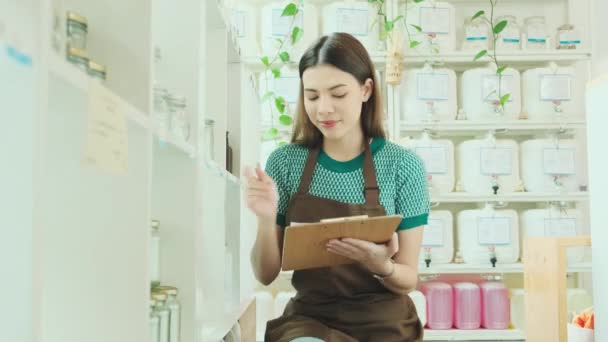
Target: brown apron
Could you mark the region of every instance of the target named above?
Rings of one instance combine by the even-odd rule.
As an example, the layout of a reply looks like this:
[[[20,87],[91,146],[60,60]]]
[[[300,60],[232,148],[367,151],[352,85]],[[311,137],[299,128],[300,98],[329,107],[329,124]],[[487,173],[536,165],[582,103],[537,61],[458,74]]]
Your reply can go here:
[[[298,337],[309,336],[333,342],[373,341],[385,342],[400,341],[404,342],[422,341],[423,330],[414,305],[409,296],[396,294],[387,289],[364,268],[358,264],[295,271],[292,279],[292,283],[298,294],[288,303],[282,316],[268,322],[264,341],[288,342]],[[385,215],[385,209],[379,204],[379,191],[370,146],[366,145],[363,171],[365,184],[365,204],[348,204],[337,201],[313,196],[308,194],[320,150],[317,148],[310,151],[305,165],[298,192],[291,198],[286,217],[286,222],[317,222],[323,219],[358,215],[379,216]]]

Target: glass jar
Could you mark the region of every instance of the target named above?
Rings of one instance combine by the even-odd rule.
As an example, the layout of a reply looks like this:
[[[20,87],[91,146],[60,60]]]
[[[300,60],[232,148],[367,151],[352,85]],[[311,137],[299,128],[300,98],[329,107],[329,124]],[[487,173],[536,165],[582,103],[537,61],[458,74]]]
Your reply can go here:
[[[89,59],[87,55],[86,51],[72,47],[68,47],[67,52],[67,60],[71,63],[77,66],[77,67],[85,72],[88,72],[89,63]]]
[[[206,155],[204,157],[209,160],[213,160],[214,152],[214,127],[215,121],[212,119],[204,119],[204,143],[205,141],[204,151],[206,151]]]
[[[489,41],[490,33],[489,27],[485,21],[480,17],[473,20],[470,18],[465,19],[465,38],[462,45],[462,50],[471,50],[488,49],[489,45]]]
[[[188,121],[186,109],[186,98],[182,96],[176,95],[169,95],[168,99],[171,124],[171,129],[173,136],[177,139],[181,141],[186,141],[189,139],[190,129],[189,121]]]
[[[102,65],[95,62],[91,60],[89,60],[88,67],[88,73],[90,76],[103,82],[105,82],[106,78],[106,70],[105,66]]]
[[[167,295],[161,292],[153,291],[152,293],[152,297],[156,302],[154,310],[160,318],[159,331],[159,342],[169,342],[169,323],[170,311],[166,305]]]
[[[151,220],[151,227],[149,239],[149,274],[151,286],[154,287],[160,285],[160,224],[158,220]]]
[[[520,37],[521,35],[520,28],[515,17],[511,15],[506,15],[497,18],[496,21],[497,23],[503,21],[503,20],[507,21],[507,25],[504,29],[498,36],[497,49],[508,50],[518,50],[521,48],[520,43]]]
[[[169,342],[179,342],[181,337],[180,330],[181,332],[181,305],[177,298],[178,294],[178,290],[176,287],[168,286],[161,286],[156,288],[167,295],[166,305],[168,308],[170,313],[169,324]]]
[[[149,342],[159,342],[160,319],[159,315],[155,311],[156,302],[154,299],[150,299],[149,304]]]
[[[87,40],[88,26],[87,19],[83,16],[75,12],[68,11],[66,17],[66,25],[67,43],[71,46],[82,50],[86,50],[87,46]]]
[[[575,49],[579,46],[581,42],[579,33],[572,24],[564,24],[558,28],[557,33],[557,49]]]
[[[535,50],[542,49],[546,49],[547,32],[546,27],[545,18],[541,16],[527,17],[524,22],[525,23],[526,43],[526,49]]]
[[[170,122],[169,121],[170,116],[169,112],[168,97],[169,95],[167,89],[155,84],[153,89],[154,95],[153,94],[154,108],[154,119],[158,128],[161,132],[161,134],[166,134],[167,130],[168,132]]]

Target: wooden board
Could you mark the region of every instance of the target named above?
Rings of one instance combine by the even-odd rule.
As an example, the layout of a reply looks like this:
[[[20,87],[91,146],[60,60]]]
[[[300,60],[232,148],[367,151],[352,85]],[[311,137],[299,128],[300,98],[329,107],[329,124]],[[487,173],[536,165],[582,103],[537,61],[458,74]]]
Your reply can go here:
[[[282,265],[282,270],[298,270],[322,267],[334,266],[353,263],[351,259],[331,253],[326,250],[326,243],[332,239],[349,237],[377,243],[384,243],[390,241],[402,219],[400,215],[366,218],[344,218],[328,220],[317,223],[309,223],[287,227],[284,234]]]

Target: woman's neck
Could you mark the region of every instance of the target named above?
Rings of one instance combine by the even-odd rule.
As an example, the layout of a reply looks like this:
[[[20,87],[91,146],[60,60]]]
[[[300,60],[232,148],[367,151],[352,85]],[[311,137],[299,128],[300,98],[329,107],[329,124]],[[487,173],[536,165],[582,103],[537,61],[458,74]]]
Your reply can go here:
[[[356,132],[359,134],[348,134],[341,139],[337,140],[323,139],[323,149],[327,155],[328,155],[333,159],[339,161],[348,161],[353,159],[360,155],[364,150],[364,143],[369,143],[369,141],[364,141],[363,132]]]

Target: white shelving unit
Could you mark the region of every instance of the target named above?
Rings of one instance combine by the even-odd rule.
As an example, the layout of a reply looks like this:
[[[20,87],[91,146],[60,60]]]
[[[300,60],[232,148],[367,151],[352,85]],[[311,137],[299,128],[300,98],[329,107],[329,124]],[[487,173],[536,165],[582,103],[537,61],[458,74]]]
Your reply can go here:
[[[588,196],[585,192],[571,193],[529,193],[523,192],[521,193],[514,193],[495,195],[478,195],[466,193],[449,193],[437,195],[431,195],[431,203],[476,203],[499,202],[537,203],[548,202],[580,202],[588,200]]]
[[[440,341],[520,341],[525,339],[525,335],[523,331],[517,330],[489,330],[485,329],[471,330],[458,330],[454,329],[448,330],[432,330],[426,329],[424,333],[425,340]]]

